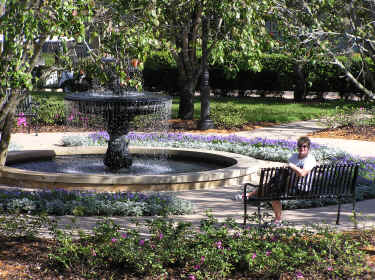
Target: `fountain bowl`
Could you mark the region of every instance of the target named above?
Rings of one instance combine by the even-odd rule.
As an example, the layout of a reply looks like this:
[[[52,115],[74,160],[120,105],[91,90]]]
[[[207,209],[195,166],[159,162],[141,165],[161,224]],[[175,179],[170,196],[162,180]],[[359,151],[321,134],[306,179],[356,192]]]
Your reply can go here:
[[[191,149],[135,147],[131,146],[129,149],[130,153],[143,154],[155,154],[162,153],[170,156],[215,162],[223,163],[225,167],[208,171],[188,172],[172,174],[150,175],[124,175],[118,174],[102,175],[79,173],[81,174],[55,173],[32,171],[6,166],[0,168],[0,183],[10,186],[17,187],[37,189],[56,189],[107,192],[130,191],[130,192],[147,191],[174,191],[200,189],[207,189],[242,184],[250,181],[251,176],[256,173],[254,159],[242,155],[224,152],[199,150]],[[7,159],[7,164],[27,161],[53,159],[56,155],[78,155],[105,154],[106,148],[102,147],[70,147],[70,148],[51,150],[33,150],[9,152]]]

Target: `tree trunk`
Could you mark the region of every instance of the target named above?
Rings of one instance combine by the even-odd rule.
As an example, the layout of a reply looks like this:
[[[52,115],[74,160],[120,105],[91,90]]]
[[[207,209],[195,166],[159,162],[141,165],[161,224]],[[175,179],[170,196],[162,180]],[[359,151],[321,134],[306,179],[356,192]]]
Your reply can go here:
[[[11,136],[11,131],[13,127],[16,108],[19,103],[25,96],[25,90],[15,90],[13,89],[9,92],[2,88],[0,92],[3,97],[1,101],[0,120],[0,131],[1,135],[0,144],[0,166],[4,166],[5,164],[7,154]]]
[[[298,62],[294,65],[294,71],[296,79],[295,81],[294,98],[295,101],[303,101],[307,93],[306,80],[305,76],[303,72],[303,64]]]
[[[11,112],[6,115],[4,124],[2,128],[0,144],[0,166],[5,166],[6,159],[8,151],[8,147],[10,142],[11,136],[11,131],[13,126],[14,120],[14,114]]]
[[[194,81],[185,80],[181,85],[180,88],[181,88],[180,93],[180,102],[179,107],[178,118],[185,120],[192,120],[194,117],[194,101],[193,103],[195,85]]]

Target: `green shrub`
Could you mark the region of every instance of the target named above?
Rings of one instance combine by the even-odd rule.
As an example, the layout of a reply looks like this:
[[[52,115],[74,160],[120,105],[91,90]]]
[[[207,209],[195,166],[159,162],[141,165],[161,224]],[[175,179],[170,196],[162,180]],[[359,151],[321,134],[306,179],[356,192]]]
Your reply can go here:
[[[246,114],[246,110],[237,104],[230,102],[222,103],[211,106],[211,118],[217,128],[229,129],[232,128],[241,127],[248,122],[245,115]]]
[[[65,124],[65,107],[63,99],[65,93],[53,92],[32,92],[33,101],[39,103],[39,106],[33,108],[36,113],[37,117],[35,121],[40,125],[60,125]]]
[[[153,276],[166,279],[173,278],[175,272],[180,279],[230,279],[240,277],[251,279],[292,279],[305,277],[307,279],[359,279],[365,274],[370,272],[371,268],[366,267],[363,254],[360,249],[369,239],[353,240],[351,236],[321,228],[317,228],[297,230],[289,227],[275,228],[266,226],[261,228],[250,227],[245,230],[240,229],[233,220],[228,219],[222,224],[210,216],[202,221],[199,230],[194,229],[189,223],[176,223],[162,219],[148,221],[148,238],[143,237],[137,230],[123,230],[112,221],[106,220],[99,223],[92,234],[83,234],[79,240],[73,242],[68,233],[56,232],[58,244],[51,255],[51,266],[60,271],[69,270],[87,276],[103,278],[106,272],[114,278],[120,278],[130,274],[138,276]]]

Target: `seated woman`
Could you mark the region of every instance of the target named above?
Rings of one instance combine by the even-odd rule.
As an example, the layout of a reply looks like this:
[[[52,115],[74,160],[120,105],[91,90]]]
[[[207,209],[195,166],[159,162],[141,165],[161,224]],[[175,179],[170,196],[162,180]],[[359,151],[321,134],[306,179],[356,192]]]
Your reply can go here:
[[[308,177],[311,170],[315,167],[317,163],[315,157],[310,153],[311,140],[307,137],[300,137],[297,142],[298,152],[293,154],[288,161],[288,167],[300,177]],[[272,223],[276,225],[280,225],[282,221],[282,205],[280,200],[273,200],[272,203],[272,207],[275,214],[275,218]],[[257,194],[257,190],[255,190],[246,195],[249,198]],[[275,189],[276,190],[270,190],[276,192],[280,191]],[[309,191],[307,190],[299,190],[302,191]],[[275,178],[276,180],[279,178]],[[298,188],[298,184],[296,187]]]

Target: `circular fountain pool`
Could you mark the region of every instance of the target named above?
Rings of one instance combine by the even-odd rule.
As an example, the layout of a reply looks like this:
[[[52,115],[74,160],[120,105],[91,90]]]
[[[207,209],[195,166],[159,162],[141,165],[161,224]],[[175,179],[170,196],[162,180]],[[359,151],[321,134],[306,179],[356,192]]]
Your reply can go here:
[[[56,151],[29,151],[8,153],[7,166],[0,168],[0,182],[11,186],[50,189],[62,188],[68,190],[122,191],[153,191],[199,189],[213,188],[236,184],[241,184],[250,180],[251,174],[255,173],[253,159],[241,155],[229,153],[185,149],[161,148],[152,148],[130,147],[130,154],[135,155],[141,155],[140,165],[144,167],[139,169],[142,174],[130,173],[126,174],[119,172],[107,174],[104,166],[101,174],[95,170],[95,174],[89,174],[93,164],[87,164],[86,160],[94,160],[102,165],[101,159],[105,152],[105,148],[99,147],[79,147]],[[52,161],[55,157],[64,161],[75,159],[75,166],[81,166],[84,170],[75,170],[69,174],[56,170],[33,171],[20,168],[25,164],[31,166],[40,161],[51,162],[46,165],[50,167],[57,164]],[[155,155],[166,155],[170,162],[165,161],[164,165],[158,161],[146,167],[141,158],[150,154]],[[19,168],[12,167],[16,164],[20,164]],[[180,170],[174,170],[178,164]],[[64,168],[69,169],[69,162]],[[99,158],[92,155],[100,155]]]
[[[176,157],[153,156],[132,154],[133,162],[129,168],[122,168],[114,173],[103,164],[103,155],[73,155],[57,156],[53,159],[40,160],[10,164],[9,167],[12,167],[24,170],[41,172],[73,174],[78,174],[82,173],[100,175],[138,175],[151,175],[174,174],[189,172],[200,172],[223,168],[230,166],[231,165],[223,163],[205,162],[199,161],[192,159],[184,159]]]

